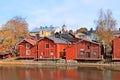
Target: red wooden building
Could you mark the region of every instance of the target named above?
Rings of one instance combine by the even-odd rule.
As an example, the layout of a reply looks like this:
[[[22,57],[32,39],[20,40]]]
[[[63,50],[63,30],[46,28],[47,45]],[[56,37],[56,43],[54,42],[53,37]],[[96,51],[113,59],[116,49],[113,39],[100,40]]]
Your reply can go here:
[[[68,45],[69,41],[66,40],[62,38],[53,36],[49,36],[51,37],[45,37],[39,40],[37,44],[38,44],[38,58],[62,58],[64,55],[64,50]]]
[[[95,42],[84,40],[79,40],[78,42],[66,48],[66,59],[69,60],[77,60],[75,59],[80,60],[100,60],[101,58],[101,45]]]
[[[113,52],[112,59],[115,60],[120,60],[120,36],[116,38],[113,40]]]
[[[35,58],[37,49],[36,44],[37,41],[35,40],[30,39],[32,38],[27,38],[23,40],[18,44],[19,46],[20,58],[33,58],[34,59]]]

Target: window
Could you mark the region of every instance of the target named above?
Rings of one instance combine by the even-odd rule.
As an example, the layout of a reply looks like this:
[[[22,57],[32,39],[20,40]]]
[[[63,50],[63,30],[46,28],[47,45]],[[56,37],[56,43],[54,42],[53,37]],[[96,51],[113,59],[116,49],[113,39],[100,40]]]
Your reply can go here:
[[[46,48],[49,48],[49,44],[46,44]]]
[[[93,50],[93,54],[96,55],[97,55],[98,51],[97,53],[97,48],[94,48]]]
[[[84,53],[84,51],[80,51],[80,55],[83,55]]]
[[[30,44],[28,43],[26,43],[26,48],[30,48]]]
[[[80,55],[83,55],[84,53],[84,49],[80,49]]]
[[[38,57],[41,59],[42,57],[43,56]]]
[[[90,46],[88,44],[87,49],[90,49]]]
[[[41,51],[41,55],[44,55],[46,53],[42,52]]]
[[[54,52],[52,51],[51,50],[50,55],[54,55]]]
[[[30,50],[26,50],[26,55],[30,55]]]

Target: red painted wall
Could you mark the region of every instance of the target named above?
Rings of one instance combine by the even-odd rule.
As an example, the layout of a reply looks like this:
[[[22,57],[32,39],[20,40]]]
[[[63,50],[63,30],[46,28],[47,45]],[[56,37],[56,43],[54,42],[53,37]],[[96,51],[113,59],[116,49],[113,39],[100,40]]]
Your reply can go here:
[[[67,60],[71,60],[76,59],[76,46],[74,45],[72,45],[67,48],[66,49],[66,58]]]
[[[112,55],[113,59],[118,59],[119,58],[120,60],[120,37],[116,38],[113,40],[113,57]]]
[[[39,41],[38,44],[38,57],[45,58],[55,58],[57,56],[56,51],[56,47],[57,47],[55,43],[52,41],[48,39],[43,39]],[[49,44],[49,50],[47,47],[46,49],[46,44]],[[50,52],[54,52],[54,55],[50,55]],[[41,52],[45,52],[44,53],[42,56]]]
[[[60,55],[62,51],[63,53],[63,49],[68,45],[66,44],[57,44],[52,41],[52,40],[45,38],[41,40],[38,42],[38,56],[42,58],[60,58]],[[46,44],[49,44],[49,49],[46,48]],[[50,55],[51,52],[54,52],[54,55]],[[41,54],[41,52],[44,52],[44,55]]]
[[[57,57],[60,58],[63,54],[63,50],[69,45],[65,44],[56,44],[57,46]]]
[[[77,47],[77,58],[97,58],[101,58],[101,49],[100,45],[96,44],[86,41],[83,41],[81,42],[76,45]],[[82,49],[84,49],[84,54],[82,55],[80,55],[81,48]],[[96,49],[97,53],[95,56],[94,52],[94,49]],[[90,52],[90,56],[89,57],[87,56],[87,52]],[[89,45],[89,50],[88,48]]]
[[[76,80],[80,79],[80,75],[79,74],[80,72],[75,69],[67,69],[66,72],[66,76],[71,80]]]
[[[90,59],[95,58],[101,58],[101,49],[100,45],[95,44],[87,41],[82,41],[74,45],[72,45],[72,46],[67,48],[66,51],[66,59],[69,60],[78,59],[83,58],[81,59],[85,58],[83,59],[88,58],[92,58]],[[97,54],[95,55],[92,53],[94,52],[93,49],[96,48]],[[80,54],[80,50],[81,51],[85,52],[82,54]],[[87,52],[89,52],[90,53],[88,57]],[[89,50],[88,48],[89,45]]]
[[[26,47],[26,43],[28,42],[24,42],[24,43],[19,44],[19,47],[20,57],[35,57],[36,55],[36,50],[37,50],[36,46],[30,45],[31,47],[27,49]],[[28,55],[26,55],[26,50],[30,50],[30,54]]]

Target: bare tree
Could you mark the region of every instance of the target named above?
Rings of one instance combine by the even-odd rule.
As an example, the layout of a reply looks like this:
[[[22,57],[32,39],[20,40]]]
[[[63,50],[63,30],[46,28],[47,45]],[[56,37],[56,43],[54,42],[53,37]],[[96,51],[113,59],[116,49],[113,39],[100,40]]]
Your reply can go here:
[[[96,27],[96,34],[97,32],[99,42],[101,42],[104,46],[108,52],[111,48],[112,44],[112,39],[113,39],[116,27],[117,24],[115,19],[114,19],[112,15],[112,11],[110,10],[108,10],[105,12],[101,9],[99,13],[99,15],[98,20],[95,21]]]

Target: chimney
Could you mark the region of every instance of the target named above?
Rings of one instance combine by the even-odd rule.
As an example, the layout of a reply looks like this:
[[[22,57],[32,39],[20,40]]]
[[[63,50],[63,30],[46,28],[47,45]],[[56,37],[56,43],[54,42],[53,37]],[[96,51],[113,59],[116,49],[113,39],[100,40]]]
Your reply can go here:
[[[60,38],[61,37],[60,33],[56,32],[55,35],[56,38]]]
[[[93,28],[91,28],[90,30],[92,33],[93,29]]]
[[[35,40],[39,40],[39,34],[36,34],[35,39]]]

